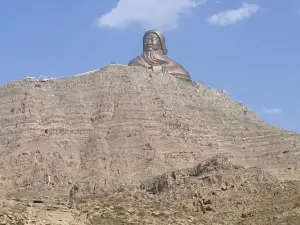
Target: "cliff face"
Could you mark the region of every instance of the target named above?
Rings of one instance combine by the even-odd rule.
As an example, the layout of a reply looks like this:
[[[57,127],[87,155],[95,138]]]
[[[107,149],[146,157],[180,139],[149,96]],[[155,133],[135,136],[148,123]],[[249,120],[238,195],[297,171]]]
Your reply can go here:
[[[116,65],[111,65],[97,71],[64,79],[41,81],[31,78],[13,82],[0,87],[0,189],[5,192],[11,192],[23,190],[48,190],[68,193],[69,189],[89,193],[122,185],[137,186],[142,182],[160,174],[177,169],[191,167],[205,159],[219,154],[226,155],[233,163],[245,166],[257,166],[283,180],[300,178],[299,164],[300,158],[300,138],[298,134],[273,127],[266,124],[244,106],[233,101],[221,91],[210,89],[199,83],[190,83],[178,80],[170,75],[152,74],[142,68]]]

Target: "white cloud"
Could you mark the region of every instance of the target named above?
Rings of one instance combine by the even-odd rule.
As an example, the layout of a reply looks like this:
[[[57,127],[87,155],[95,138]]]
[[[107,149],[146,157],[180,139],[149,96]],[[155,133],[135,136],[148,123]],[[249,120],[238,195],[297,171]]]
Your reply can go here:
[[[264,113],[269,114],[281,114],[282,112],[282,110],[278,108],[274,108],[268,109],[269,108],[265,108],[263,109]]]
[[[241,7],[236,9],[226,10],[220,13],[216,14],[215,14],[208,18],[208,22],[211,24],[216,25],[223,26],[236,23],[236,22],[250,18],[252,15],[256,13],[261,9],[259,5],[255,4],[251,4],[243,3]]]
[[[116,7],[106,14],[102,15],[97,21],[97,25],[100,27],[121,28],[127,27],[129,25],[133,24],[137,24],[141,25],[146,29],[150,29],[171,30],[177,28],[179,25],[179,20],[182,15],[183,14],[196,7],[207,2],[209,0],[119,0],[119,1]]]

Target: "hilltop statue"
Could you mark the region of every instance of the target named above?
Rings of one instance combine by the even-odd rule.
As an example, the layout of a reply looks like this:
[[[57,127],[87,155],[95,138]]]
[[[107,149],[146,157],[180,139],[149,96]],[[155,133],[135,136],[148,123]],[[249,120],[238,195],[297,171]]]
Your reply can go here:
[[[141,66],[146,68],[151,69],[156,72],[163,72],[163,73],[167,72],[172,75],[178,78],[190,81],[191,78],[188,72],[178,63],[174,61],[167,56],[168,51],[165,43],[165,39],[162,33],[158,31],[153,30],[149,30],[144,34],[143,41],[143,53],[139,56],[130,61],[128,65],[131,66]]]

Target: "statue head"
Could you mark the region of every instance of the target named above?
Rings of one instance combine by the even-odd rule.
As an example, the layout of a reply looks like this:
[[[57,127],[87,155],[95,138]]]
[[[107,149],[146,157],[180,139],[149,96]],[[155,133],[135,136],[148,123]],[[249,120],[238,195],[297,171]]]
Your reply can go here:
[[[165,39],[162,33],[158,31],[153,30],[149,30],[144,34],[143,41],[143,50],[144,52],[155,51],[163,51],[161,52],[165,55],[167,55],[168,51],[166,47],[165,40]]]

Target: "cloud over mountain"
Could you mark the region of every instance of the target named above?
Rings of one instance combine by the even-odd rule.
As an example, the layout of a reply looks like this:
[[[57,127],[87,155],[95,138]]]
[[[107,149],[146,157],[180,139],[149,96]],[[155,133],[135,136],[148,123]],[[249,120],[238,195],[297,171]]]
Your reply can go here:
[[[225,26],[228,25],[233,24],[238,22],[249,18],[256,13],[261,9],[259,5],[255,4],[251,4],[243,3],[241,7],[239,8],[233,9],[229,9],[219,13],[215,14],[208,18],[208,22],[213,25]]]
[[[122,28],[126,27],[132,24],[138,24],[142,26],[146,29],[153,28],[163,30],[169,30],[176,29],[179,25],[179,21],[182,16],[187,13],[192,9],[200,5],[205,3],[207,0],[196,1],[196,0],[132,0],[120,0],[115,8],[111,9],[111,11],[103,15],[97,20],[97,24],[99,27]]]
[[[269,108],[271,109],[267,108],[265,108],[263,109],[264,113],[269,114],[281,114],[282,112],[282,110],[278,108]]]

